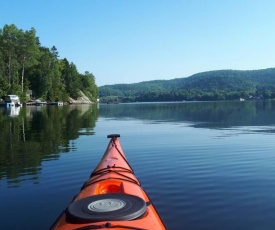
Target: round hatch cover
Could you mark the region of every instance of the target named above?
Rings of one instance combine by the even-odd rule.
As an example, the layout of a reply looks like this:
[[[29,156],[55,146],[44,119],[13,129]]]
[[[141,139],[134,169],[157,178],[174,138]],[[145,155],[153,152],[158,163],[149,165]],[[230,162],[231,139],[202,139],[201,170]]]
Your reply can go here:
[[[95,221],[108,221],[131,220],[136,219],[142,216],[146,211],[146,204],[144,200],[136,196],[131,195],[127,194],[102,194],[81,199],[74,202],[70,204],[66,211],[67,217],[69,221],[80,223],[85,223]]]
[[[115,211],[120,209],[124,207],[126,204],[123,200],[117,199],[100,199],[102,200],[97,200],[93,202],[88,205],[88,209],[95,212],[104,212]]]

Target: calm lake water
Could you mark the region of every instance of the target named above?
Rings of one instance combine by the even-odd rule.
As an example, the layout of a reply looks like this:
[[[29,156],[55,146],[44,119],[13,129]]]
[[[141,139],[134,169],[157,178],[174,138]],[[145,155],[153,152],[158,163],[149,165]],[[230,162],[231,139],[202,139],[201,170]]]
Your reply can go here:
[[[275,230],[275,101],[228,102],[156,103],[53,107],[25,107],[12,110],[0,109],[0,217],[1,229],[48,229],[58,216],[66,207],[98,163],[108,143],[107,134],[121,133],[120,141],[128,160],[159,212],[168,229],[186,229],[190,230],[213,229],[233,230],[240,229]]]

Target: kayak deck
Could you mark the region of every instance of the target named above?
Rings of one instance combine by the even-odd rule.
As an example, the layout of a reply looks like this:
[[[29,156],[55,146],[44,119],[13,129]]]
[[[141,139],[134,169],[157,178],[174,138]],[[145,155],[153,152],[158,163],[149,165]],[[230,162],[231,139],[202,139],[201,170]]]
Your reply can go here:
[[[133,171],[124,154],[118,139],[121,136],[117,134],[107,135],[111,139],[103,156],[99,164],[91,174],[89,179],[85,182],[80,191],[60,217],[55,223],[52,228],[61,230],[74,229],[82,230],[87,229],[134,229],[138,230],[162,229],[166,229],[164,224],[151,201],[146,193],[142,188],[140,183]]]

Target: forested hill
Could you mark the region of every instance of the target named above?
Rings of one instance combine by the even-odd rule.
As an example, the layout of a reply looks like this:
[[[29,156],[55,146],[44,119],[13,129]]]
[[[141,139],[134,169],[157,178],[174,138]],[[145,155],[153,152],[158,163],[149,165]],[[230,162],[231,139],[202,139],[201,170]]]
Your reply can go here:
[[[108,85],[99,87],[99,94],[101,102],[132,102],[141,101],[145,102],[152,101],[171,101],[194,100],[199,100],[203,101],[210,100],[234,100],[242,98],[246,99],[257,98],[267,99],[270,98],[275,98],[275,68],[270,68],[268,69],[239,71],[241,70],[221,70],[198,73],[186,78],[178,78],[170,80],[159,80],[143,82],[131,84],[124,84]]]
[[[66,58],[60,59],[59,54],[55,45],[50,48],[41,45],[39,39],[36,35],[36,30],[33,28],[25,31],[16,27],[13,23],[12,25],[5,25],[2,30],[0,27],[0,98],[9,94],[15,94],[19,96],[22,103],[23,102],[28,101],[30,93],[35,99],[40,98],[49,101],[69,101],[71,98],[76,99],[84,94],[92,101],[96,101],[98,97],[98,88],[95,82],[95,78],[92,73],[87,71],[83,74],[79,73],[75,64],[67,60]]]

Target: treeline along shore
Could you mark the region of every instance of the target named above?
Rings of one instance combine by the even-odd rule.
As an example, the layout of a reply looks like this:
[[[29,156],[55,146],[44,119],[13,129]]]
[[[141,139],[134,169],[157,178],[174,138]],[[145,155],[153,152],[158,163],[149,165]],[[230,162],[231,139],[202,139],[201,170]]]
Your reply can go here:
[[[58,50],[54,45],[50,48],[41,45],[39,39],[36,35],[36,30],[33,28],[25,31],[16,27],[13,23],[12,25],[5,25],[0,31],[0,97],[11,94],[19,95],[21,102],[27,102],[30,98],[30,96],[48,101],[59,101],[68,102],[79,97],[84,94],[92,102],[96,102],[98,95],[98,88],[95,82],[95,78],[93,74],[87,71],[83,74],[78,72],[76,65],[65,58],[61,59],[60,60]]]
[[[269,69],[255,70],[248,70],[244,71],[236,70],[221,70],[204,72],[193,75],[189,77],[172,79],[173,80],[159,80],[142,82],[134,84],[124,84],[108,85],[99,87],[99,94],[102,103],[119,102],[140,102],[163,101],[208,101],[231,100],[250,100],[275,99],[275,68],[267,68]]]
[[[94,75],[87,71],[84,73],[79,73],[75,64],[67,60],[66,58],[60,59],[58,51],[54,45],[50,48],[41,45],[34,28],[25,31],[16,27],[13,23],[12,25],[5,25],[0,31],[0,97],[4,97],[5,95],[14,94],[20,97],[21,102],[27,102],[32,97],[52,102],[59,101],[76,103],[79,97],[85,97],[91,102],[97,102],[98,97],[101,103],[140,102],[167,101],[205,101],[234,100],[275,99],[275,68],[242,71],[238,70],[220,70],[204,72],[193,75],[189,77],[177,78],[170,80],[159,80],[149,81],[131,84],[122,84],[108,85],[97,87]]]

